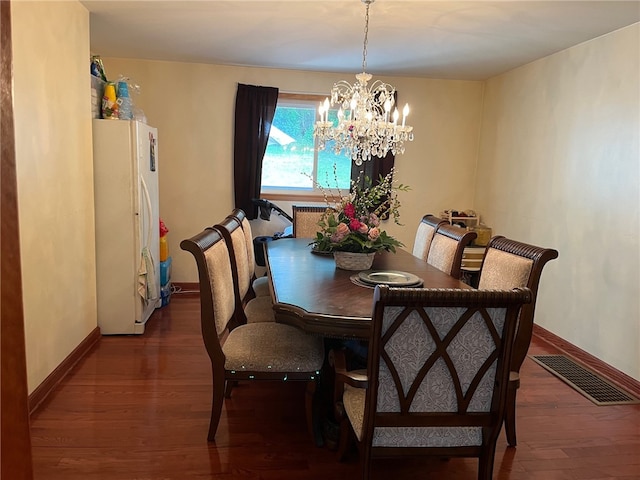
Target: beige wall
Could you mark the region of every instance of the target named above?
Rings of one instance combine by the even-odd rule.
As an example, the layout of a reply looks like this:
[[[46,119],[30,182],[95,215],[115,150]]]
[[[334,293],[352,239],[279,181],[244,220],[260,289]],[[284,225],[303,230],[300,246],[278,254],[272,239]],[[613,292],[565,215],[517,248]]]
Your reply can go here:
[[[29,392],[33,391],[97,325],[94,235],[92,151],[90,113],[89,50],[89,17],[85,8],[77,2],[12,2],[15,128],[25,325]]]
[[[278,87],[283,91],[327,94],[336,80],[352,77],[337,74],[124,59],[103,58],[109,79],[123,74],[142,87],[137,103],[143,108],[149,123],[158,128],[160,195],[161,216],[170,230],[169,239],[170,252],[173,258],[172,279],[178,282],[197,282],[197,273],[192,257],[179,249],[179,242],[207,226],[222,220],[233,208],[233,129],[235,98],[237,83],[243,83]],[[481,109],[482,82],[475,82],[386,77],[398,89],[400,103],[410,102],[412,110],[410,121],[417,137],[396,160],[398,182],[412,186],[413,190],[402,195],[401,220],[406,226],[389,225],[388,230],[399,237],[411,251],[417,224],[425,213],[436,213],[447,208],[472,208],[473,188]]]
[[[398,180],[414,188],[402,197],[404,227],[388,226],[411,250],[416,224],[424,213],[450,208],[476,208],[496,232],[560,250],[560,257],[544,271],[536,322],[634,377],[640,379],[639,274],[638,69],[638,29],[637,25],[541,60],[487,82],[483,111],[483,83],[407,78],[385,78],[399,89],[401,103],[410,102],[416,139],[398,159]],[[13,2],[12,9],[14,52],[14,99],[28,377],[31,393],[96,326],[94,233],[89,75],[89,19],[87,11],[77,2]],[[145,111],[150,123],[159,128],[161,212],[169,227],[174,281],[196,281],[196,271],[189,256],[178,248],[179,241],[225,216],[232,207],[232,131],[235,91],[237,82],[276,86],[285,91],[323,93],[346,75],[105,58],[106,71],[112,80],[122,73],[143,87],[137,102]],[[478,161],[477,196],[475,190],[476,157]]]
[[[640,380],[640,225],[640,166],[639,135],[640,129],[639,28],[637,24],[540,60],[487,81],[475,204],[497,233],[539,245],[556,248],[561,256],[546,267],[537,304],[536,323],[635,378]]]

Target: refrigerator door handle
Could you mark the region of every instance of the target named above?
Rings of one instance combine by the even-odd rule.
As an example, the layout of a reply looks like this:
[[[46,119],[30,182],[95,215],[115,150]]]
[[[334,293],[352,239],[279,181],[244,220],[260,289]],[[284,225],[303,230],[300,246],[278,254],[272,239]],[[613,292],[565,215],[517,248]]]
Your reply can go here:
[[[152,228],[152,223],[151,218],[153,213],[151,200],[147,185],[143,177],[140,176],[141,185],[144,196],[147,209],[147,214],[143,216],[148,219],[148,227],[146,239],[146,247],[150,249],[151,248]]]

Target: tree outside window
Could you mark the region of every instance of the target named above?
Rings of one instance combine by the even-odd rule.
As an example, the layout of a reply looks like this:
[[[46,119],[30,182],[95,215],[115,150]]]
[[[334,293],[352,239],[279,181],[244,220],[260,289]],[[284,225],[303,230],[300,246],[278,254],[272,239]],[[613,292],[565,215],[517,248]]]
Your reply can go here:
[[[317,108],[323,97],[307,95],[302,98],[298,95],[285,94],[281,93],[279,97],[262,168],[262,193],[278,192],[287,193],[318,193],[317,184],[327,189],[349,190],[351,174],[351,159],[342,153],[336,156],[329,143],[324,150],[318,150],[313,135],[314,124],[317,119]],[[337,120],[337,110],[330,112],[329,119]]]

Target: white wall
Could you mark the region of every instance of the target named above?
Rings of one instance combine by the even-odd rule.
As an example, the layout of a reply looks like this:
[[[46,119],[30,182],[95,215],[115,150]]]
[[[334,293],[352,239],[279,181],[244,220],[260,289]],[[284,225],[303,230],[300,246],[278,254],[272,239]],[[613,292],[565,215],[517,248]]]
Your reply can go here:
[[[543,273],[536,314],[536,323],[636,379],[640,379],[640,148],[639,23],[524,66],[487,82],[481,135],[475,205],[497,234],[559,250],[559,258],[548,264]]]
[[[29,393],[33,391],[80,343],[97,326],[94,233],[92,145],[91,138],[89,58],[89,16],[85,8],[76,1],[12,2],[12,27],[14,79],[14,110],[24,312]]]
[[[197,233],[204,227],[220,221],[233,209],[233,127],[236,90],[239,83],[279,87],[282,91],[328,94],[334,82],[341,79],[356,80],[349,76],[325,73],[125,59],[103,58],[108,77],[113,80],[122,74],[141,86],[141,93],[137,101],[146,114],[148,122],[158,128],[161,216],[169,228],[169,248],[173,259],[172,280],[178,282],[197,282],[197,272],[192,257],[179,249],[179,242]],[[411,105],[410,122],[414,128],[416,138],[396,160],[398,182],[410,185],[413,190],[402,195],[401,220],[406,226],[387,225],[387,230],[398,237],[411,251],[417,225],[425,213],[436,213],[447,208],[472,209],[473,186],[481,110],[482,82],[449,81],[396,77],[379,77],[398,88],[400,104],[407,102]]]

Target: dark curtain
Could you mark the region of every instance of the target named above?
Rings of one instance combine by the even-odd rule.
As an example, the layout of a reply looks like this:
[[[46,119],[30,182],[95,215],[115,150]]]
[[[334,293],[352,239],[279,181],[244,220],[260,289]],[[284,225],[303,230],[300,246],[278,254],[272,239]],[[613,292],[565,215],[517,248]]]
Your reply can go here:
[[[238,84],[235,113],[234,156],[234,185],[235,207],[240,208],[246,213],[248,219],[256,219],[258,211],[258,207],[252,203],[252,198],[260,198],[262,164],[276,107],[278,95],[278,88]]]
[[[357,166],[352,162],[351,177],[354,182],[360,177],[360,183],[363,187],[364,177],[368,177],[374,186],[381,175],[383,177],[390,173],[394,165],[395,157],[390,150],[384,158],[377,157],[373,157],[368,161],[364,161],[361,166]]]
[[[356,166],[353,162],[352,164],[351,177],[354,182],[359,178],[360,178],[359,184],[361,188],[366,188],[365,177],[370,179],[371,185],[376,185],[381,175],[383,177],[390,173],[394,165],[395,157],[390,150],[384,158],[376,157],[372,157],[371,160],[363,162],[362,166]],[[381,200],[379,205],[385,202],[388,197],[384,196]],[[387,219],[389,215],[383,215],[381,219]]]

